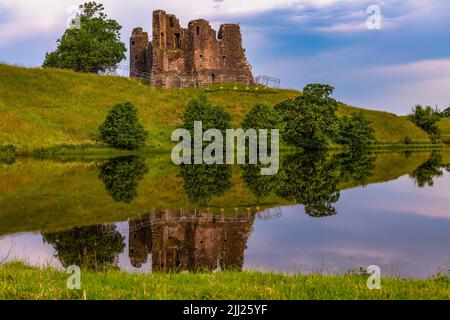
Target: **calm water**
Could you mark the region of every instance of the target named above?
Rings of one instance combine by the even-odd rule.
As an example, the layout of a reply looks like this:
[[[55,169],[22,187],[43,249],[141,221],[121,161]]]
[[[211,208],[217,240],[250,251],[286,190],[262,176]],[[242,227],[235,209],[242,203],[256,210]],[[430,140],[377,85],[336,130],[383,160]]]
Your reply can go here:
[[[23,260],[33,265],[52,265],[62,269],[74,263],[89,268],[118,268],[132,272],[218,270],[229,268],[242,270],[255,269],[288,272],[342,272],[375,264],[380,266],[384,274],[409,277],[428,277],[437,271],[450,269],[450,182],[449,151],[438,152],[394,153],[363,155],[311,155],[289,154],[282,157],[280,172],[276,177],[261,177],[258,168],[249,166],[206,166],[178,167],[171,165],[166,156],[142,158],[136,157],[108,159],[91,158],[25,159],[1,159],[0,164],[0,261]]]

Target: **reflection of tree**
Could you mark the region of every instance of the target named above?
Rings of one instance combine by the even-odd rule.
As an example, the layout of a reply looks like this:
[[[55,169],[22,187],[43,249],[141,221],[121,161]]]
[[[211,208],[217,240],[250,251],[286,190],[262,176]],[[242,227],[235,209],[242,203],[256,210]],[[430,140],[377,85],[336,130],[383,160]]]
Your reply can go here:
[[[261,198],[266,197],[275,194],[277,190],[278,190],[283,179],[284,172],[280,172],[275,175],[261,175],[261,171],[262,165],[242,165],[243,173],[242,178],[247,186],[252,192],[256,197]]]
[[[308,215],[315,217],[331,216],[337,213],[333,205],[339,200],[340,192],[338,185],[342,182],[352,182],[363,185],[367,183],[367,179],[373,174],[374,164],[373,159],[370,155],[362,153],[352,153],[329,156],[324,153],[307,153],[303,154],[290,154],[283,160],[278,174],[273,176],[261,176],[259,166],[243,165],[243,178],[248,188],[258,197],[263,197],[276,194],[289,201],[303,204]]]
[[[373,175],[373,171],[375,166],[373,158],[370,154],[364,153],[354,152],[356,153],[350,153],[338,155],[337,159],[339,163],[341,171],[341,181],[349,181],[361,185],[365,186],[367,183],[369,177]]]
[[[11,156],[4,157],[0,156],[0,164],[11,165],[15,164],[16,162],[16,161],[15,157],[11,157]]]
[[[285,177],[277,194],[287,200],[303,204],[305,208],[305,212],[310,216],[317,217],[331,216],[337,213],[333,205],[339,200],[340,194],[338,187],[339,179],[340,181],[339,169],[335,161],[328,161],[324,153],[310,153],[306,154],[288,155],[282,164],[282,169]]]
[[[410,176],[421,189],[427,185],[431,187],[434,183],[433,178],[437,177],[441,177],[443,175],[442,166],[442,157],[441,153],[437,151],[433,151],[430,156],[428,160],[413,171]]]
[[[103,182],[107,191],[115,201],[130,203],[136,197],[137,193],[138,182],[141,180],[148,171],[148,167],[144,159],[137,157],[122,157],[109,160],[101,166],[99,177]]]
[[[210,201],[212,197],[221,195],[226,191],[231,188],[231,183],[232,169],[230,165],[215,165],[217,164],[210,165],[203,164],[199,165],[181,165],[181,173],[184,179],[184,189],[190,201],[202,205],[206,205]]]
[[[96,270],[109,268],[117,266],[118,255],[123,252],[125,246],[124,242],[124,238],[116,229],[114,224],[102,226],[94,226],[77,228],[67,231],[45,234],[43,236],[45,242],[51,244],[57,252],[57,256],[62,264],[66,268],[71,265],[76,265],[80,267]]]

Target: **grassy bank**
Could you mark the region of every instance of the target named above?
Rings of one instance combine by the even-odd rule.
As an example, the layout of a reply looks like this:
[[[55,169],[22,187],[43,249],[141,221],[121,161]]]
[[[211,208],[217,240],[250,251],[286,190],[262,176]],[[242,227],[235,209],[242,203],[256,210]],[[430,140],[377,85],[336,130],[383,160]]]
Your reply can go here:
[[[150,133],[148,148],[155,150],[171,150],[170,136],[172,131],[180,122],[180,117],[188,101],[200,94],[206,94],[211,101],[224,107],[232,116],[232,125],[238,127],[241,120],[251,107],[258,103],[273,105],[284,100],[297,96],[299,92],[292,90],[258,90],[241,88],[237,90],[212,88],[208,89],[152,89],[135,81],[124,78],[82,74],[69,71],[44,69],[31,69],[0,65],[0,153],[11,153],[11,150],[20,153],[42,153],[47,149],[56,153],[93,152],[105,151],[97,144],[97,129],[104,119],[109,109],[116,103],[130,101],[139,109],[140,119]],[[349,114],[361,109],[372,123],[376,133],[376,138],[380,143],[391,144],[401,143],[407,137],[417,143],[430,143],[426,133],[405,119],[390,113],[356,108],[340,104],[339,115]]]
[[[168,299],[196,300],[213,299],[339,299],[450,299],[449,278],[435,278],[427,280],[396,279],[386,278],[381,281],[382,290],[368,290],[366,284],[367,276],[342,275],[338,276],[312,275],[297,275],[293,276],[256,272],[231,272],[209,273],[179,274],[129,274],[118,271],[97,272],[87,271],[81,271],[81,290],[76,291],[66,289],[68,274],[52,269],[40,269],[28,267],[21,263],[14,263],[0,267],[0,299]]]

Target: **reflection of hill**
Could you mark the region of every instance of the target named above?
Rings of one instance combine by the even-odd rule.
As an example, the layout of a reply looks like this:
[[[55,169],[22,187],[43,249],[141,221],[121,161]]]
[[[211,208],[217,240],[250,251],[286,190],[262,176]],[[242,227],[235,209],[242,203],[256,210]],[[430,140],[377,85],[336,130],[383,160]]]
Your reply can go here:
[[[218,268],[225,269],[241,270],[244,262],[244,253],[255,217],[254,213],[239,215],[217,215],[210,213],[184,213],[177,211],[151,214],[142,218],[129,222],[129,255],[132,265],[138,268],[147,262],[148,256],[151,252],[152,258],[152,270],[161,272],[170,271],[197,271],[201,270],[212,271]]]
[[[183,189],[183,178],[178,167],[173,166],[164,156],[145,159],[149,172],[138,182],[136,195],[130,204],[114,201],[105,189],[105,185],[99,178],[99,167],[104,161],[83,161],[59,162],[48,160],[18,159],[14,164],[0,164],[0,234],[38,230],[49,232],[80,226],[107,223],[113,221],[122,221],[149,211],[153,209],[158,210],[168,209],[174,211],[180,208],[193,209]],[[229,212],[234,212],[233,208],[238,207],[242,213],[246,207],[257,207],[266,208],[290,203],[275,195],[258,198],[249,190],[242,178],[242,169],[233,166],[231,181],[231,188],[221,195],[210,200],[208,206],[212,208],[224,208]],[[412,154],[409,158],[397,153],[380,154],[376,157],[372,176],[367,178],[367,183],[372,183],[392,180],[409,173],[429,159],[430,152]],[[360,184],[348,182],[338,187],[343,188],[353,187]]]

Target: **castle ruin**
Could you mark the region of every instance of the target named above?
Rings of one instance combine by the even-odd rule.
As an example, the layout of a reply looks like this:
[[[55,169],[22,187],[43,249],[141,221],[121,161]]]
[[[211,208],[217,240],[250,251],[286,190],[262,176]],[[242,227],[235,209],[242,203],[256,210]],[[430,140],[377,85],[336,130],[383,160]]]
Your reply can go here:
[[[168,88],[185,87],[199,87],[215,83],[234,82],[250,85],[254,83],[251,66],[247,61],[242,43],[242,38],[239,24],[221,24],[218,34],[211,27],[208,21],[200,19],[189,22],[187,29],[181,27],[178,19],[173,15],[161,10],[153,11],[153,30],[151,42],[148,33],[141,28],[135,28],[130,39],[130,77],[139,78],[147,78],[152,86]]]

